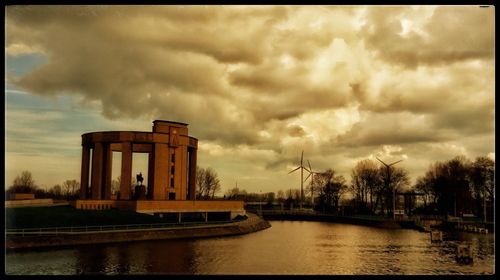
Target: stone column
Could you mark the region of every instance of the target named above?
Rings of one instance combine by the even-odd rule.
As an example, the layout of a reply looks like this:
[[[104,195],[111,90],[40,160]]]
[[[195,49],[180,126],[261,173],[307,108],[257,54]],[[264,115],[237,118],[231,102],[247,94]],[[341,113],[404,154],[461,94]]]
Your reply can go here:
[[[152,145],[152,150],[149,152],[148,157],[148,179],[147,194],[147,198],[151,200],[152,198],[153,200],[154,186],[154,145]]]
[[[156,200],[167,200],[168,190],[168,186],[170,178],[168,176],[168,163],[170,160],[170,156],[169,152],[168,145],[164,143],[154,143],[154,176],[153,199]]]
[[[92,193],[91,195],[93,200],[97,200],[101,199],[102,176],[103,166],[103,144],[100,142],[95,142],[94,146],[92,158],[92,162],[91,187]]]
[[[82,159],[81,168],[80,195],[80,199],[86,199],[87,197],[87,192],[89,183],[89,179],[90,157],[90,147],[84,144],[82,147]]]
[[[189,196],[188,200],[195,200],[196,182],[196,176],[197,156],[197,149],[193,148],[190,149],[189,158]]]
[[[121,174],[120,197],[121,200],[129,200],[130,198],[131,179],[132,163],[132,142],[123,142],[122,145],[122,159]]]
[[[110,143],[106,143],[104,147],[104,178],[103,187],[104,199],[108,200],[111,199],[111,193],[112,171],[112,151],[110,145]]]

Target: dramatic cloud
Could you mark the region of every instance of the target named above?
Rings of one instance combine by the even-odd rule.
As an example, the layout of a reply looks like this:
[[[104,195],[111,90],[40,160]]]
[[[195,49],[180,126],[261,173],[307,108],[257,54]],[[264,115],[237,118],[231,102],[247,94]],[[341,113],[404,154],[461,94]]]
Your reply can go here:
[[[408,67],[414,68],[421,64],[431,65],[446,64],[472,59],[493,59],[494,51],[493,47],[494,41],[494,9],[482,9],[476,6],[458,6],[456,7],[393,7],[368,9],[367,16],[367,23],[363,31],[368,47],[374,49],[384,60]]]
[[[258,176],[275,179],[248,179],[249,184],[263,184],[271,188],[280,182],[276,177],[295,165],[302,149],[318,169],[336,168],[347,176],[358,160],[376,155],[391,157],[404,156],[414,161],[406,166],[415,178],[437,159],[431,154],[424,156],[419,149],[439,151],[440,147],[457,147],[450,150],[472,156],[494,154],[494,106],[494,7],[462,6],[375,7],[297,6],[9,6],[6,10],[6,57],[18,67],[8,66],[7,82],[31,94],[49,98],[69,97],[82,108],[99,108],[103,117],[116,125],[116,130],[131,127],[135,130],[147,130],[148,122],[155,119],[166,119],[189,123],[190,134],[200,139],[200,163],[214,167],[225,178]],[[21,57],[42,56],[45,60],[27,71],[19,71]],[[24,147],[8,137],[22,137],[7,123],[7,142],[18,151]],[[12,114],[29,114],[24,111]]]

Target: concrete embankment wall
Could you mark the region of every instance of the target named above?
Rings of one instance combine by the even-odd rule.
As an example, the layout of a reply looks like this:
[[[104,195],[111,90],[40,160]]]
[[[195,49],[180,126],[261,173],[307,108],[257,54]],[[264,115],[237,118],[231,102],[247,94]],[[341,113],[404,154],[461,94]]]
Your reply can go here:
[[[54,203],[53,199],[27,199],[23,200],[11,200],[5,201],[5,207],[8,208],[19,207],[40,206],[52,206]]]
[[[316,221],[351,224],[371,226],[383,228],[403,228],[397,221],[385,220],[363,219],[363,218],[344,216],[322,215],[307,215],[295,214],[291,215],[287,214],[273,214],[269,215],[265,214],[264,218],[268,220],[285,220]]]
[[[269,228],[271,225],[266,221],[253,214],[248,214],[248,219],[243,221],[226,224],[214,225],[204,225],[202,226],[155,229],[139,230],[80,233],[54,235],[32,236],[6,236],[6,249],[19,249],[45,247],[51,247],[75,245],[122,242],[148,240],[188,238],[195,238],[236,235],[249,233]]]

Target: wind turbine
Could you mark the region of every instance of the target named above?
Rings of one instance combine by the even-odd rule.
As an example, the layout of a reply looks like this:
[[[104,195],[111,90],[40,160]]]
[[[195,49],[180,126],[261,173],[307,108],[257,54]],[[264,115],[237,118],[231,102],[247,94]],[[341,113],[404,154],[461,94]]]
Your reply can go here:
[[[381,160],[377,157],[375,158],[380,161],[383,165],[385,165],[387,171],[386,188],[388,188],[390,183],[390,166],[394,165],[397,163],[398,163],[404,160],[401,160],[397,161],[390,164],[387,164]],[[393,190],[393,220],[395,220],[395,187]]]
[[[308,159],[307,163],[308,161],[309,170],[305,169],[309,172],[309,174],[304,181],[308,181],[307,180],[311,175],[311,204],[313,207],[314,209],[314,198],[313,194],[314,190],[314,175],[317,174],[321,174],[318,172],[314,172]]]
[[[303,165],[303,150],[302,152],[300,166],[293,170],[288,173],[289,174],[296,171],[300,169],[301,171],[301,191],[300,204],[300,208],[302,209],[303,191],[303,181],[304,183],[303,176],[303,170],[310,171],[305,167]]]

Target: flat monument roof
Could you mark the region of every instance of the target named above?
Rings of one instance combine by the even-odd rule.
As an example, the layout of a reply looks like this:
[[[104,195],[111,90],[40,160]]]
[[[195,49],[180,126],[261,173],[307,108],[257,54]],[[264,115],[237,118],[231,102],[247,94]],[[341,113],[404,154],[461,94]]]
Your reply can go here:
[[[180,122],[171,121],[165,120],[154,120],[153,123],[159,122],[164,123],[168,123],[181,125],[188,126],[188,124]]]

